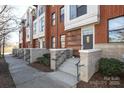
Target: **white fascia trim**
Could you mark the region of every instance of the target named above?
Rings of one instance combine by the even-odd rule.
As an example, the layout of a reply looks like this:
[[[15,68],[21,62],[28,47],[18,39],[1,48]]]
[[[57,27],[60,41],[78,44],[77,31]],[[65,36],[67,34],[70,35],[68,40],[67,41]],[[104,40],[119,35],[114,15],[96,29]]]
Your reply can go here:
[[[69,5],[66,5],[65,8],[65,22],[64,20],[65,24],[65,30],[69,30],[84,26],[90,24],[99,22],[99,5],[87,5],[87,14],[81,16],[74,19],[70,20],[70,14]]]

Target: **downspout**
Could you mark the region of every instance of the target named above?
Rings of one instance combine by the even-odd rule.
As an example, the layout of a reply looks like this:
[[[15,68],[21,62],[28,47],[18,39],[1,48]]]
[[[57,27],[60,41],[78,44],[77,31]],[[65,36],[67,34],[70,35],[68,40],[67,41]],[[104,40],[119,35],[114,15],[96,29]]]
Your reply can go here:
[[[57,49],[58,47],[58,5],[57,7],[56,10],[57,8],[56,14],[56,18],[57,16],[56,21],[57,21],[56,26],[57,26],[56,29],[57,33],[57,37],[55,38],[57,38],[56,43],[57,41],[56,46]]]

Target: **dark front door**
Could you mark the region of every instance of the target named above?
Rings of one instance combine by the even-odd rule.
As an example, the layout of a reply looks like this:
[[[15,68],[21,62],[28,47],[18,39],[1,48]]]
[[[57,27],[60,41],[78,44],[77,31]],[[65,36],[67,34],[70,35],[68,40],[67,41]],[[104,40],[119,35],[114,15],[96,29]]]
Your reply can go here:
[[[88,34],[90,35],[83,35],[83,49],[92,49],[93,47],[93,34]]]

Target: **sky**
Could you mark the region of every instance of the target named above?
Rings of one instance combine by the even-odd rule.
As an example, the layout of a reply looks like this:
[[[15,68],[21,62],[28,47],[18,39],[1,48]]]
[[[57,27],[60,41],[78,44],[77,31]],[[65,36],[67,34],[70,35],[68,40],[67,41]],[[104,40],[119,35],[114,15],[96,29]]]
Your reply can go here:
[[[21,18],[24,14],[26,11],[28,7],[29,6],[17,5],[19,6],[15,5],[17,6],[12,6],[15,8],[13,12],[18,18]],[[8,41],[12,43],[16,43],[19,42],[19,35],[17,30],[16,32],[14,32],[10,33],[10,37]]]

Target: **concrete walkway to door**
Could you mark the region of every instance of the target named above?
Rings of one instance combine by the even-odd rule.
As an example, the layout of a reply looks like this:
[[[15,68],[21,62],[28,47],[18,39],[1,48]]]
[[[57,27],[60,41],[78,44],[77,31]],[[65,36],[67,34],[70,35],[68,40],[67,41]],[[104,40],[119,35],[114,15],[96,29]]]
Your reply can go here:
[[[73,86],[77,83],[76,82],[74,79],[74,78],[71,77],[67,74],[63,72],[59,71],[48,73],[42,72],[38,70],[27,65],[26,62],[21,59],[18,59],[9,54],[6,54],[5,57],[6,61],[9,65],[9,69],[13,79],[15,83],[16,87],[21,88],[64,88],[75,87]],[[66,77],[68,78],[65,78]]]

